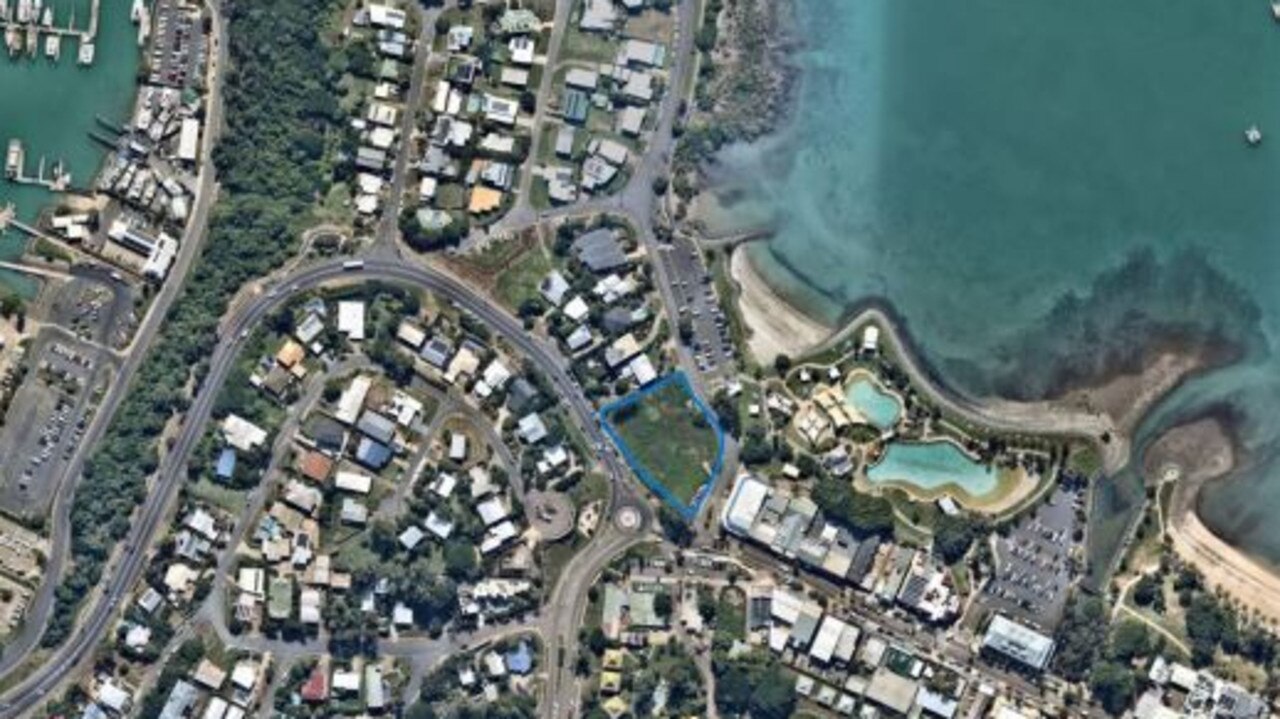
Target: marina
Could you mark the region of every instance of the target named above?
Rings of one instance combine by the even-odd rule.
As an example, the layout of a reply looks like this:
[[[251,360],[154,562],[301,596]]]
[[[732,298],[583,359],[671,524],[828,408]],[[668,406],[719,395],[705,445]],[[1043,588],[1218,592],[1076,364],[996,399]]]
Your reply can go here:
[[[44,0],[19,0],[11,6],[9,0],[0,3],[0,28],[3,32],[6,49],[12,58],[25,53],[34,58],[41,49],[41,39],[46,57],[56,61],[60,57],[62,40],[67,37],[77,42],[77,62],[82,65],[92,64],[95,54],[93,47],[98,33],[101,0],[91,0],[89,21],[87,28],[76,28],[77,20],[74,9],[65,25],[58,25],[52,5],[44,6]]]
[[[39,217],[63,194],[91,190],[107,153],[90,136],[99,126],[94,117],[103,116],[117,128],[127,119],[134,100],[140,56],[136,42],[137,26],[131,21],[129,2],[102,3],[94,35],[89,36],[87,23],[101,0],[43,0],[40,21],[49,8],[54,28],[73,28],[75,34],[58,33],[58,61],[47,57],[50,33],[44,32],[41,21],[35,24],[39,41],[35,58],[29,58],[25,25],[17,22],[17,0],[0,0],[0,12],[7,40],[16,28],[23,42],[21,54],[8,61],[0,77],[0,96],[15,100],[0,103],[0,152],[4,152],[7,172],[0,180],[0,207],[13,204],[15,218],[29,228],[39,228],[57,239],[67,240],[62,233],[45,228]],[[18,263],[30,246],[29,234],[13,223],[0,233],[0,261]],[[39,279],[0,266],[0,293],[14,292],[27,299],[33,298],[40,287]],[[22,162],[8,163],[10,140],[20,141]],[[9,169],[15,174],[35,182],[9,181]],[[39,158],[46,158],[44,172],[39,172]],[[67,198],[73,202],[83,202],[85,198]],[[67,188],[60,193],[50,185]]]

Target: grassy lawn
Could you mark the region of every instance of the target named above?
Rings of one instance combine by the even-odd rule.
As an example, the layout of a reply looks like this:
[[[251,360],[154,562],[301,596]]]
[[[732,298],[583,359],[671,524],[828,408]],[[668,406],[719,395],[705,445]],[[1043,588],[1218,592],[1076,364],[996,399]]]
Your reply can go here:
[[[552,208],[553,204],[549,194],[549,186],[547,180],[541,177],[535,177],[530,186],[530,204],[536,210],[547,210]]]
[[[737,300],[737,287],[729,273],[728,255],[722,252],[713,252],[709,267],[720,303],[728,322],[730,336],[734,346],[739,348],[746,347],[749,334],[744,321],[739,312]],[[746,370],[754,370],[756,364],[752,354],[744,351],[740,353]]]
[[[553,591],[560,576],[569,562],[575,557],[584,540],[579,534],[575,534],[558,542],[543,544],[540,563],[544,577],[544,588],[548,596]]]
[[[246,507],[246,492],[238,490],[203,477],[187,483],[185,489],[196,500],[207,503],[233,514],[238,514]]]
[[[1188,642],[1185,618],[1186,612],[1179,602],[1179,594],[1174,588],[1174,576],[1171,572],[1164,580],[1161,586],[1161,592],[1164,606],[1159,612],[1155,606],[1141,606],[1136,603],[1133,596],[1135,585],[1128,588],[1121,600],[1126,608],[1158,625],[1183,642]],[[1168,650],[1176,652],[1178,648],[1170,646]]]
[[[347,227],[351,225],[353,220],[352,199],[351,189],[347,184],[339,182],[334,184],[325,195],[315,212],[316,219],[320,222]]]
[[[718,440],[715,430],[710,427],[681,382],[671,382],[627,405],[615,409],[609,413],[609,421],[635,460],[646,470],[653,480],[660,483],[680,502],[690,505],[705,482],[717,456]]]
[[[608,481],[605,476],[594,472],[586,473],[584,478],[569,490],[569,494],[579,508],[596,501],[604,501],[608,496]]]
[[[585,129],[588,133],[595,135],[602,135],[612,133],[615,122],[613,114],[593,107],[588,113]]]
[[[442,184],[437,188],[436,201],[436,205],[439,209],[448,210],[461,210],[466,208],[467,204],[467,191],[465,187],[459,184],[454,184]]]
[[[742,393],[737,397],[739,415],[741,419],[744,433],[759,426],[768,430],[767,411],[764,405],[764,393],[761,388],[756,382],[749,380],[744,380]],[[758,413],[753,417],[750,412],[752,404],[757,405]]]
[[[1081,443],[1075,446],[1070,453],[1067,463],[1068,469],[1078,474],[1088,477],[1094,476],[1101,471],[1102,463],[1102,457],[1096,448],[1090,444]]]
[[[562,62],[577,60],[593,63],[608,63],[615,60],[619,45],[600,34],[582,32],[574,27],[566,31],[558,61]]]
[[[539,297],[539,286],[542,281],[553,268],[552,261],[539,243],[535,242],[528,247],[526,251],[512,261],[496,279],[496,296],[509,309],[516,310],[524,301]]]
[[[674,21],[674,14],[650,8],[627,20],[625,32],[628,36],[666,45],[670,45],[673,39]]]
[[[738,588],[728,587],[721,591],[717,601],[715,634],[718,639],[723,638],[731,641],[746,639],[746,601],[744,593]]]
[[[539,136],[538,149],[536,157],[536,162],[543,165],[550,164],[557,159],[555,153],[555,143],[560,127],[559,123],[549,122],[544,122],[538,129]]]

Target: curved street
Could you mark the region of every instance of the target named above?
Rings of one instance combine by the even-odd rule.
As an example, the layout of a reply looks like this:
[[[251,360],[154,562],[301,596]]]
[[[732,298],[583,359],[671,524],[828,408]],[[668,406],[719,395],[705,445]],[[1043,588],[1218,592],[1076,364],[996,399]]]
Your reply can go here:
[[[132,590],[147,563],[152,544],[163,527],[185,476],[185,464],[205,430],[216,398],[246,335],[268,314],[299,294],[329,283],[382,280],[432,291],[474,315],[517,349],[544,374],[596,450],[598,460],[610,479],[609,519],[624,505],[641,512],[640,531],[624,531],[608,520],[564,572],[533,628],[544,637],[551,672],[542,715],[550,717],[570,716],[576,702],[576,687],[572,675],[578,623],[585,611],[587,590],[605,566],[620,554],[645,539],[652,517],[645,495],[598,426],[594,407],[568,372],[569,363],[557,348],[529,334],[515,317],[486,300],[459,279],[400,252],[395,221],[383,221],[361,271],[345,270],[341,259],[297,265],[282,275],[259,282],[258,293],[236,304],[221,325],[223,334],[177,438],[165,457],[117,560],[106,567],[96,596],[87,598],[71,638],[49,654],[40,666],[0,697],[0,717],[17,716],[42,702],[74,670],[88,660],[109,627],[117,607]],[[127,355],[62,479],[53,511],[53,538],[46,580],[37,592],[23,629],[0,658],[0,675],[16,670],[33,654],[51,612],[53,595],[67,559],[70,538],[69,518],[76,478],[119,407],[205,239],[209,211],[217,192],[211,153],[221,124],[221,84],[227,60],[223,21],[213,5],[212,57],[209,68],[209,131],[203,140],[197,199],[170,281],[162,288],[140,326]],[[653,227],[658,202],[652,191],[653,180],[664,175],[674,147],[673,130],[681,99],[674,89],[663,98],[655,131],[624,189],[615,196],[589,199],[539,214],[528,206],[529,192],[520,193],[520,203],[494,229],[505,231],[556,218],[606,212],[624,216],[636,230],[643,246],[655,260],[660,249]],[[693,29],[697,3],[687,0],[678,4],[678,39],[670,87],[680,89],[693,61]],[[654,261],[659,290],[668,317],[676,317],[676,301],[661,262]],[[701,392],[706,391],[688,348],[678,346],[679,362]],[[572,2],[558,1],[552,47],[559,44]],[[736,447],[730,446],[723,474],[730,477],[736,466]],[[429,46],[432,23],[424,22],[419,47]],[[415,58],[415,77],[421,73],[425,52]],[[397,161],[397,178],[403,180],[404,153]],[[432,653],[442,655],[447,645],[431,644]],[[407,646],[396,646],[397,653],[408,653]]]
[[[480,297],[456,278],[435,269],[390,260],[368,259],[362,271],[344,270],[342,259],[311,264],[287,276],[276,285],[288,290],[264,293],[241,307],[225,325],[224,335],[211,360],[209,370],[173,444],[126,543],[124,556],[104,578],[100,598],[85,609],[75,634],[40,667],[6,695],[0,705],[3,716],[16,716],[42,700],[70,671],[91,655],[112,620],[115,608],[131,590],[146,565],[149,548],[159,532],[186,473],[185,463],[205,430],[214,402],[248,332],[271,312],[298,295],[327,283],[383,280],[428,290],[474,314],[525,356],[545,374],[599,453],[600,460],[611,479],[611,511],[628,504],[647,514],[647,506],[595,421],[594,408],[567,372],[568,362],[559,352],[526,332],[514,317]],[[603,542],[612,532],[602,530],[583,552],[599,557],[601,566],[615,555],[614,544]],[[561,580],[560,586],[585,593],[582,584]],[[565,629],[552,622],[555,636],[563,635]]]

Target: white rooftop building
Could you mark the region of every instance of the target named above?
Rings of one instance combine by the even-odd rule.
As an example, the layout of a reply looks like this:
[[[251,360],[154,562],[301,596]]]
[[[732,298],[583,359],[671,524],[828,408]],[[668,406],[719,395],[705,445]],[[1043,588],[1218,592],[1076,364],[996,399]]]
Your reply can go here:
[[[338,306],[338,321],[337,326],[339,331],[347,336],[350,341],[361,341],[365,339],[365,307],[363,302],[355,301],[339,301]]]
[[[267,435],[266,431],[245,419],[233,413],[228,415],[222,423],[222,429],[226,442],[237,449],[248,452],[265,442]]]

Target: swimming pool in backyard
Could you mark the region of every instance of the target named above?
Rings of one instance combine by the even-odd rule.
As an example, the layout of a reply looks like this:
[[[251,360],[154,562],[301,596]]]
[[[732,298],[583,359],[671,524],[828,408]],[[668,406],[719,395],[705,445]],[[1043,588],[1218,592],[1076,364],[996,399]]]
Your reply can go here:
[[[982,465],[967,455],[956,445],[948,440],[921,442],[894,442],[888,446],[882,458],[866,470],[867,477],[873,483],[894,483],[918,488],[927,492],[933,492],[954,484],[971,497],[982,497],[994,491],[998,484],[997,472],[994,468]]]
[[[889,429],[898,421],[902,412],[902,405],[898,397],[883,389],[879,383],[866,373],[860,373],[845,386],[845,397],[847,403],[874,426],[881,430]]]

